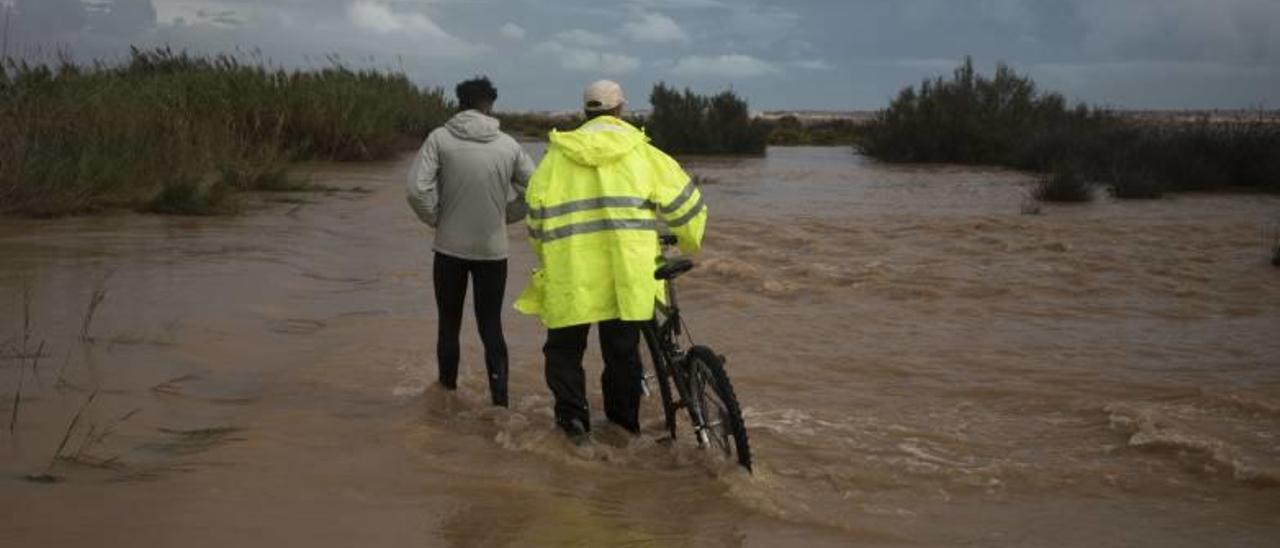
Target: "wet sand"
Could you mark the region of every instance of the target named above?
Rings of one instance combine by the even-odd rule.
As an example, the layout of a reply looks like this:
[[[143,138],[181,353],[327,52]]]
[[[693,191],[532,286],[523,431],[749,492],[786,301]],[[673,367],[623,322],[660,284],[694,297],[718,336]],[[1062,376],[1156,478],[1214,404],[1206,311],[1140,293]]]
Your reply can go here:
[[[451,395],[435,389],[429,234],[402,200],[402,163],[310,167],[315,182],[371,192],[300,196],[307,204],[274,203],[237,218],[183,219],[126,214],[52,221],[0,220],[0,438],[0,546],[539,544],[926,545],[1271,546],[1280,532],[1280,272],[1268,265],[1260,233],[1280,216],[1280,198],[1272,196],[1176,196],[1167,200],[1045,207],[1041,215],[1019,214],[1028,178],[1016,172],[967,168],[880,166],[838,148],[774,148],[766,159],[686,159],[688,171],[712,178],[703,189],[712,214],[705,251],[681,288],[693,336],[723,353],[743,404],[758,465],[750,477],[684,443],[673,448],[657,444],[660,418],[652,401],[645,404],[646,435],[635,441],[600,422],[595,445],[576,449],[551,428],[550,398],[542,381],[541,327],[511,310],[505,319],[512,360],[511,411],[488,408],[479,341],[470,318],[464,323],[462,389]],[[519,226],[514,227],[508,303],[519,293],[532,261]],[[94,393],[51,471],[61,482],[39,485],[21,478],[45,471],[69,424]],[[586,362],[597,422],[599,357],[593,340]],[[80,336],[94,289],[106,292],[83,341]],[[23,392],[13,436],[7,430],[19,384]],[[38,366],[15,356],[45,344]],[[24,329],[24,293],[30,297],[29,329]]]

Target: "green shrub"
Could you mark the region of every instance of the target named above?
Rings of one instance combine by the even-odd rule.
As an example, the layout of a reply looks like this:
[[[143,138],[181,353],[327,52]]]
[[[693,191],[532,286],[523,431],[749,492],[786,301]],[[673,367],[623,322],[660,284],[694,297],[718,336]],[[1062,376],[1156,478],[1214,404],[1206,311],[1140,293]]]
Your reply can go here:
[[[648,121],[647,130],[655,145],[670,154],[763,154],[766,147],[769,128],[760,120],[751,118],[747,103],[729,90],[710,97],[699,95],[686,88],[682,93],[659,82],[653,89],[650,98],[653,109]]]
[[[1029,169],[1045,169],[1084,144],[1077,137],[1105,123],[1110,115],[1081,106],[1069,110],[1062,95],[1040,92],[1029,78],[1019,75],[1006,65],[999,65],[994,78],[989,79],[976,73],[971,59],[966,58],[950,80],[939,78],[923,81],[918,89],[908,86],[864,128],[864,137],[858,146],[866,154],[889,162],[911,162],[1009,165]]]
[[[907,87],[863,129],[857,146],[861,152],[886,162],[938,162],[1000,165],[1040,171],[1068,162],[1085,177],[1106,181],[1118,198],[1157,198],[1164,190],[1185,191],[1240,187],[1280,191],[1280,117],[1260,112],[1257,120],[1210,121],[1151,123],[1128,119],[1109,111],[1079,105],[1070,109],[1061,94],[1039,92],[1033,81],[1000,64],[993,79],[976,74],[969,58],[947,79],[924,80],[919,87]]]

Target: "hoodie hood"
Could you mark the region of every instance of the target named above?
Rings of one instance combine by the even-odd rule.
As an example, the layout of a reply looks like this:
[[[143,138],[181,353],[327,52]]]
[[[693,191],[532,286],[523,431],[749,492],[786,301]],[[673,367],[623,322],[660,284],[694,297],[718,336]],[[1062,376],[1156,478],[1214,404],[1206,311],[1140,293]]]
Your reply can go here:
[[[617,161],[641,144],[648,142],[648,138],[638,129],[624,121],[612,116],[600,116],[589,121],[577,129],[569,132],[552,131],[549,138],[552,146],[558,148],[570,159],[576,163],[591,166],[600,166]]]
[[[500,121],[475,110],[467,110],[458,113],[446,122],[445,126],[454,137],[465,140],[479,142],[489,142],[498,138],[500,134]]]

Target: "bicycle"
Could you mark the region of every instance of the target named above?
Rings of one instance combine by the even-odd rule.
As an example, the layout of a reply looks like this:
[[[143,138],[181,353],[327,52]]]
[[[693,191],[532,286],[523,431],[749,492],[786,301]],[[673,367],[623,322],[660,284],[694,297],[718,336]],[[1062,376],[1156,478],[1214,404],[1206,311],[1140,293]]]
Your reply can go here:
[[[648,380],[657,380],[665,417],[665,426],[673,443],[677,438],[676,416],[683,407],[686,411],[700,448],[716,447],[727,459],[736,456],[738,464],[750,471],[752,467],[749,443],[739,404],[724,367],[725,358],[706,346],[694,344],[682,319],[678,305],[675,279],[693,268],[695,263],[684,257],[669,257],[665,251],[679,242],[675,235],[660,235],[660,242],[663,249],[662,262],[654,273],[655,279],[665,280],[667,303],[657,302],[655,308],[655,317],[642,327],[641,331],[652,360],[653,372],[642,375],[642,391],[649,396]],[[688,341],[688,347],[681,345],[681,337]],[[674,383],[675,395],[671,390]]]

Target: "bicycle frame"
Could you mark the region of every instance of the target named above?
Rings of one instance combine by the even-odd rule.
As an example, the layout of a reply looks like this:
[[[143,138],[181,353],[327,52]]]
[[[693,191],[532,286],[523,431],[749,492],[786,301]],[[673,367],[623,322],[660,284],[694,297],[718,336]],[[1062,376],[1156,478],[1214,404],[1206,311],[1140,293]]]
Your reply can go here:
[[[688,374],[675,369],[684,367],[686,351],[681,348],[678,339],[683,333],[683,329],[674,280],[666,280],[667,303],[655,303],[655,317],[643,326],[641,330],[654,364],[654,375],[658,383],[664,411],[666,426],[672,441],[676,439],[676,414],[681,407],[685,407],[692,415],[699,443],[705,445],[708,439],[703,426],[705,422],[697,405],[689,405],[693,401]],[[670,381],[674,381],[680,400],[673,401]]]

